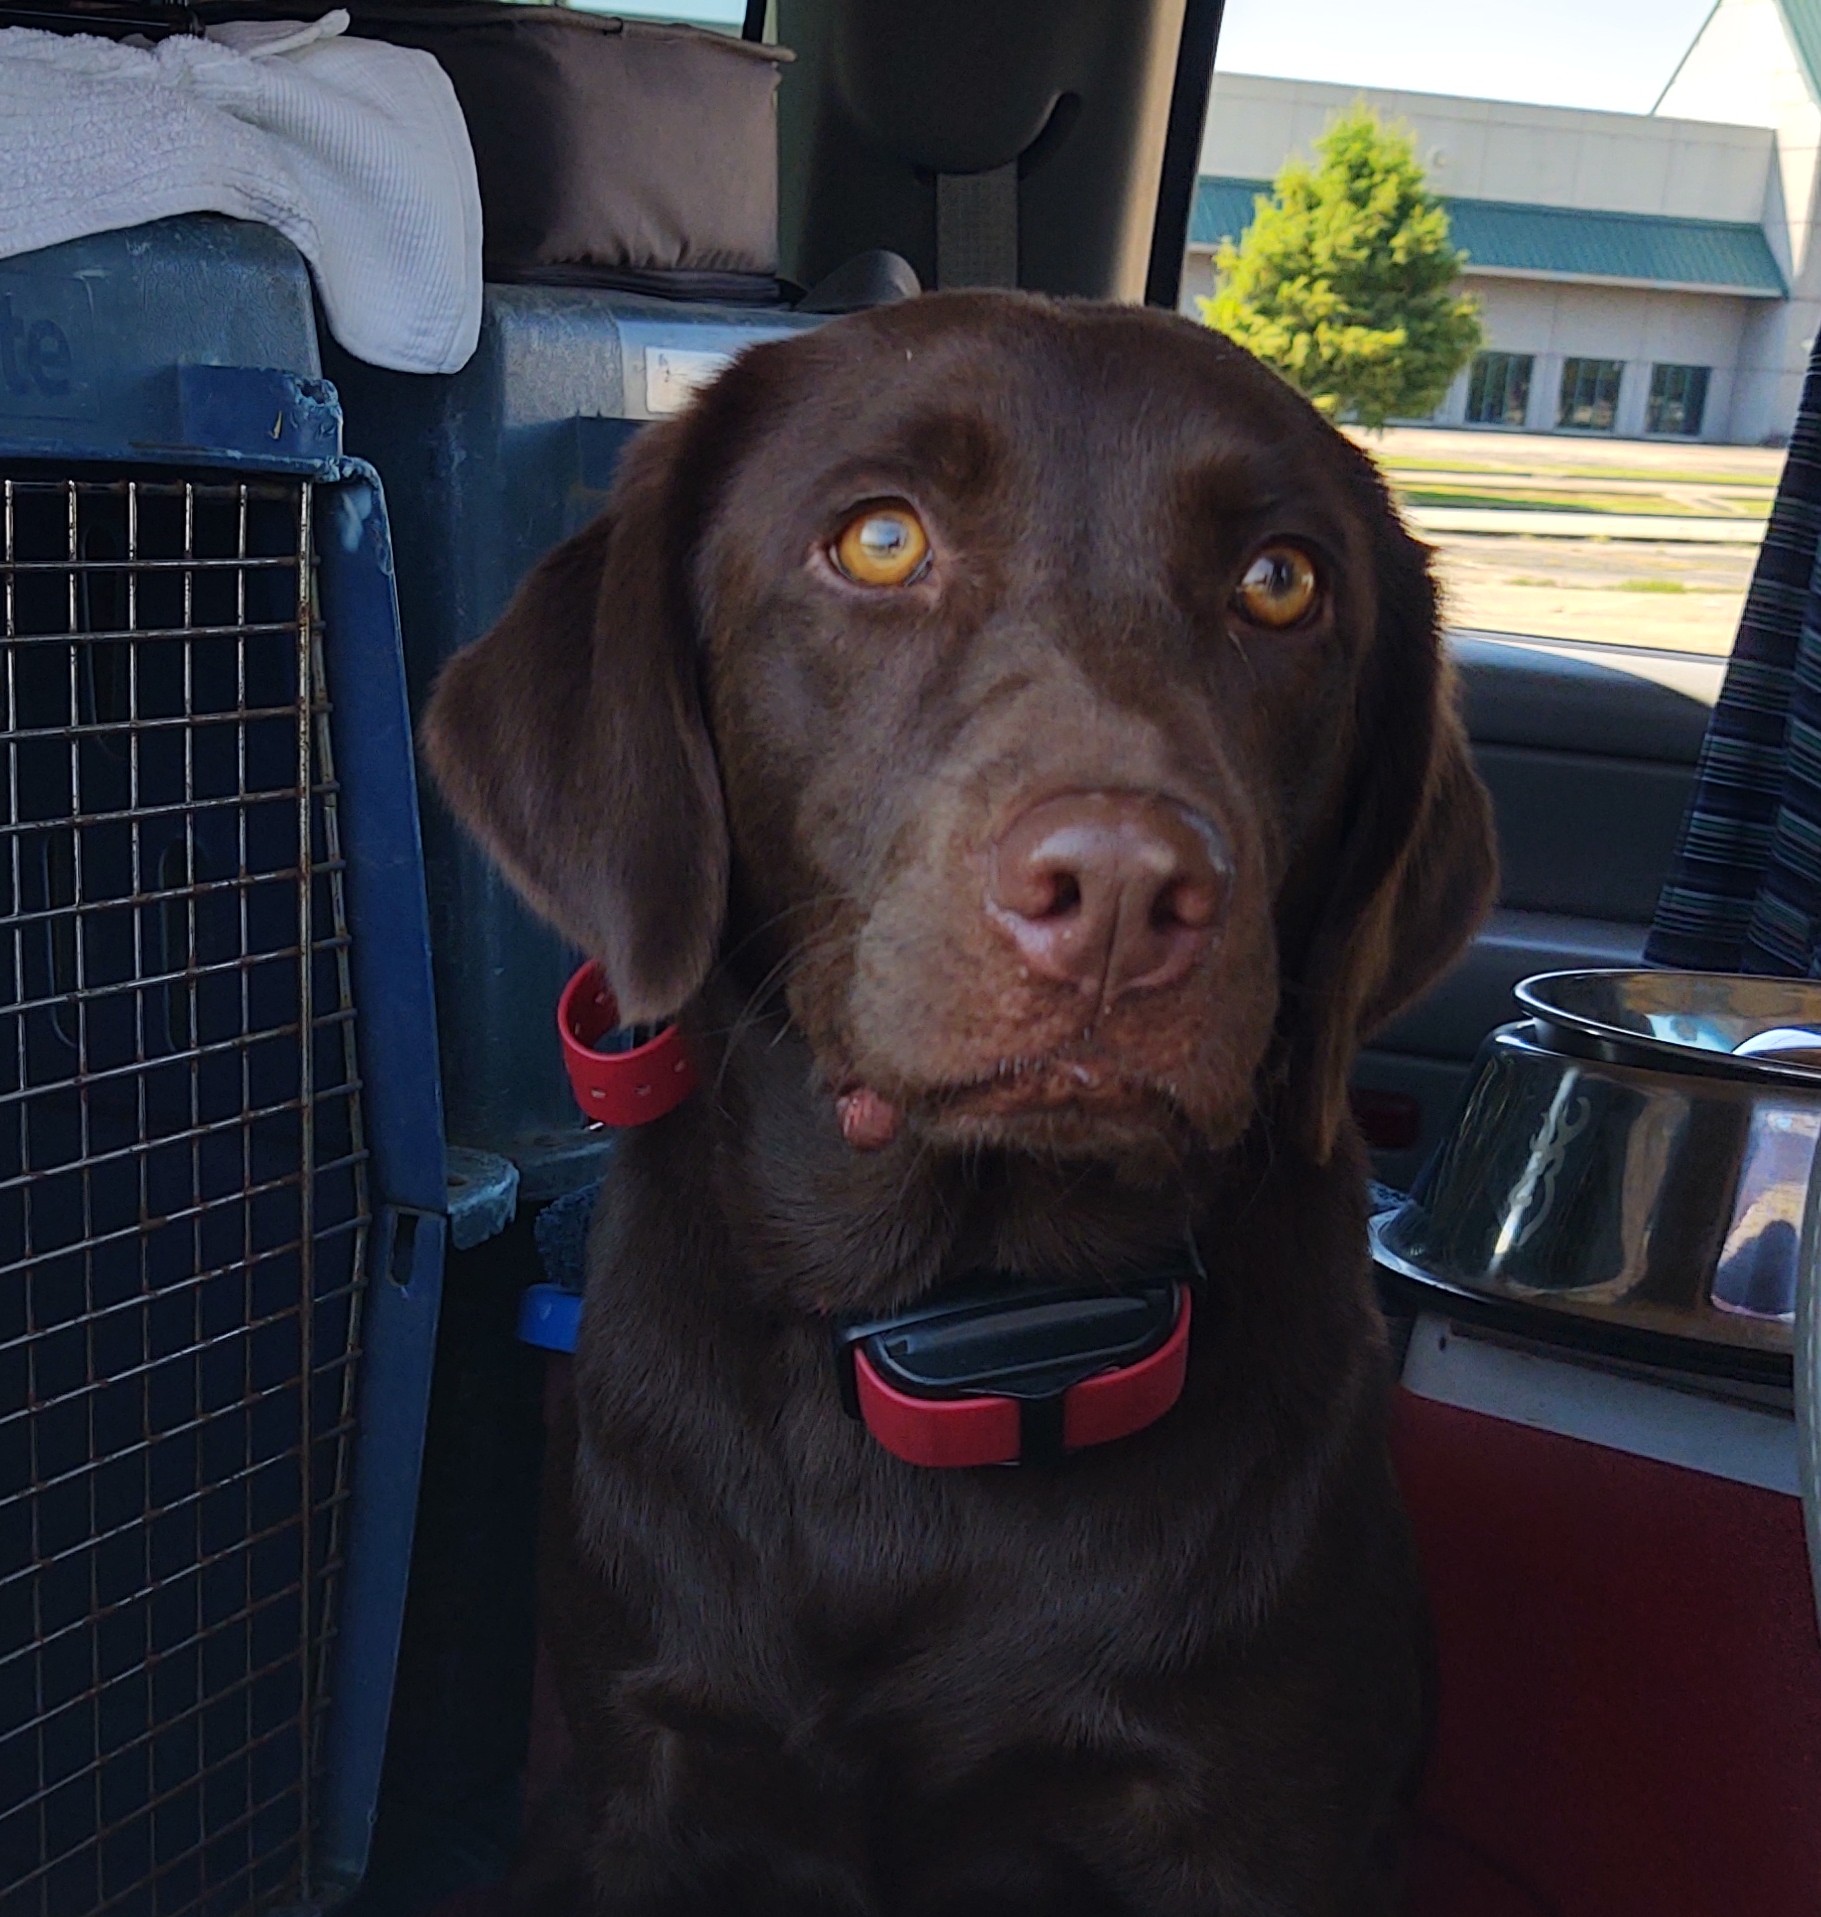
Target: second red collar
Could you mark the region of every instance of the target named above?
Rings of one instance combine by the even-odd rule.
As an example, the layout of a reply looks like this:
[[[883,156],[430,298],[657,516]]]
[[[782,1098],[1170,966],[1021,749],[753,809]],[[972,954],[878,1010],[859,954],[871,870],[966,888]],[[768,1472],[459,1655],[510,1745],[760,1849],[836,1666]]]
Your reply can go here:
[[[558,1001],[557,1024],[564,1063],[579,1107],[588,1119],[618,1128],[651,1123],[674,1109],[697,1087],[696,1071],[680,1029],[673,1024],[648,1028],[620,1026],[617,1003],[599,964],[589,963],[572,975]]]

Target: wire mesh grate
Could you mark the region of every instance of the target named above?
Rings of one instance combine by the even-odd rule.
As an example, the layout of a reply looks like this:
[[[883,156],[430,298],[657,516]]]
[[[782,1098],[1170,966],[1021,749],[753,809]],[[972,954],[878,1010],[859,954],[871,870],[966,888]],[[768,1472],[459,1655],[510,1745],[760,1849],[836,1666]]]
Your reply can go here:
[[[312,1775],[335,1593],[369,1219],[338,826],[311,558],[311,487],[298,482],[23,474],[1,478],[5,790],[0,799],[0,1917],[237,1913],[309,1898]]]

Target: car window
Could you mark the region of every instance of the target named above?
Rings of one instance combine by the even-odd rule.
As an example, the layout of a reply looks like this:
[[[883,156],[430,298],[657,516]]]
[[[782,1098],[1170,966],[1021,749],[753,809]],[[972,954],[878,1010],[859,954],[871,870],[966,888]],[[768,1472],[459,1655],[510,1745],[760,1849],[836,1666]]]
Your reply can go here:
[[[1228,0],[1203,144],[1180,303],[1274,359],[1380,458],[1414,527],[1435,546],[1454,627],[1710,655],[1729,651],[1774,492],[1814,333],[1816,147],[1821,138],[1821,9],[1805,0],[1532,0],[1496,10],[1392,0],[1366,14],[1337,0]],[[1388,158],[1400,140],[1458,265],[1435,295],[1399,286],[1413,224],[1328,234],[1335,149],[1363,122],[1384,134],[1373,174],[1382,194],[1403,189]],[[1465,299],[1478,322],[1444,337],[1430,306]],[[1325,276],[1343,297],[1324,315],[1307,284]],[[1393,379],[1400,358],[1429,377]]]

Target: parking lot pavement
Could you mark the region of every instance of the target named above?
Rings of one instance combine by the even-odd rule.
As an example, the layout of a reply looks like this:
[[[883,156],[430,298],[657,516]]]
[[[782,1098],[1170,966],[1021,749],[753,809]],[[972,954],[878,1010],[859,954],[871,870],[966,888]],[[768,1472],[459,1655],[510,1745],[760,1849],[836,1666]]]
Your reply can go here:
[[[1414,530],[1433,544],[1451,621],[1457,625],[1579,641],[1723,656],[1730,648],[1783,459],[1781,449],[1425,428],[1396,428],[1356,438],[1381,463]]]
[[[1723,656],[1730,650],[1756,554],[1751,546],[1684,543],[1546,539],[1519,536],[1445,535],[1432,539],[1450,623],[1484,629]]]
[[[1601,512],[1433,506],[1412,506],[1405,510],[1410,524],[1427,533],[1522,535],[1535,538],[1663,543],[1667,541],[1745,546],[1755,551],[1762,538],[1763,522],[1742,517],[1706,518],[1690,515],[1654,515]]]

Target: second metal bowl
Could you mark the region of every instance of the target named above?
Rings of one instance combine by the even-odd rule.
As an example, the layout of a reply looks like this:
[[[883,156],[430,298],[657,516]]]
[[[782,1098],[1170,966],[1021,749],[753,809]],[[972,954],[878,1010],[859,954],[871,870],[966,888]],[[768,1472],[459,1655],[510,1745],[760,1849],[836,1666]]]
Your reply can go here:
[[[1698,1346],[1770,1355],[1792,1350],[1799,1242],[1821,1127],[1821,983],[1638,970],[1539,975],[1516,990],[1530,1019],[1498,1030],[1482,1046],[1468,1097],[1449,1135],[1405,1204],[1374,1221],[1374,1254],[1394,1272],[1434,1285]]]

